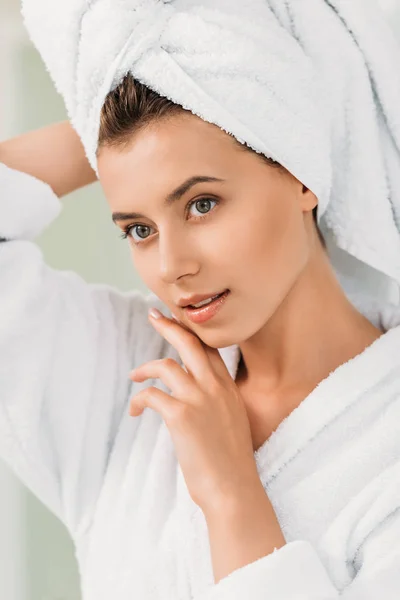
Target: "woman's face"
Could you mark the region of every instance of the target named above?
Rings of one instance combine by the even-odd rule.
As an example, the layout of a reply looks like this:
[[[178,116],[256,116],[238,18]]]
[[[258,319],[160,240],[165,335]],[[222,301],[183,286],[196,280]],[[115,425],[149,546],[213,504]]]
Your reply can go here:
[[[170,309],[175,316],[210,346],[220,348],[247,340],[263,327],[286,297],[304,269],[310,257],[313,222],[311,210],[317,203],[316,197],[288,172],[284,173],[266,164],[254,153],[238,148],[230,135],[188,112],[146,127],[135,134],[129,146],[123,150],[105,147],[100,150],[98,158],[99,177],[112,213],[138,213],[142,215],[115,221],[122,230],[127,227],[127,238],[134,265],[143,281]],[[192,323],[178,303],[180,299],[196,294],[215,295],[227,289],[231,291],[222,308],[210,319],[202,323]],[[195,183],[173,202],[166,203],[167,197],[188,180],[198,176],[216,179]]]

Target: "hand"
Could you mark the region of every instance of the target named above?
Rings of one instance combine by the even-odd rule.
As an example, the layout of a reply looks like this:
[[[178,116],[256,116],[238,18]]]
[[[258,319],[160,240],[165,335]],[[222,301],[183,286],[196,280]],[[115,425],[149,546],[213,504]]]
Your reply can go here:
[[[159,359],[145,363],[132,371],[129,378],[140,383],[149,378],[160,378],[172,392],[171,396],[153,386],[142,390],[131,399],[129,412],[133,416],[139,416],[147,406],[161,414],[170,432],[176,452],[191,498],[206,514],[223,505],[223,501],[240,497],[249,497],[249,490],[261,487],[254,456],[250,426],[245,405],[237,387],[217,350],[208,346],[186,327],[162,315],[158,320],[149,316],[150,321],[157,331],[178,351],[187,372],[172,358]]]

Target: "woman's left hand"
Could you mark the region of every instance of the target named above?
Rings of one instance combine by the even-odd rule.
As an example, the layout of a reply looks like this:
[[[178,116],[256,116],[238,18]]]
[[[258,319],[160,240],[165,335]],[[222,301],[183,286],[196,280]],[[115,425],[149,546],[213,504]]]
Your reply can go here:
[[[254,456],[250,426],[245,405],[238,388],[223,362],[218,350],[208,346],[186,327],[162,315],[159,319],[149,316],[150,321],[157,331],[178,351],[187,372],[172,357],[147,362],[130,372],[130,379],[139,382],[151,378],[159,378],[172,392],[171,396],[153,386],[142,390],[131,399],[129,412],[133,416],[139,416],[145,407],[150,407],[161,414],[170,432],[181,468],[192,500],[207,514],[223,504],[227,500],[249,496],[252,490],[259,490],[261,485]]]

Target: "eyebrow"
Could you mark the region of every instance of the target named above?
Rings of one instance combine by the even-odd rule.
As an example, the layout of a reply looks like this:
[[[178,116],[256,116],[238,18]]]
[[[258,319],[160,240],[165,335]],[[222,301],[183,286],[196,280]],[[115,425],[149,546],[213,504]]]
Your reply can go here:
[[[224,182],[224,179],[208,176],[201,176],[199,175],[190,177],[181,184],[166,197],[164,201],[164,206],[168,207],[177,201],[192,187],[198,183],[211,182]],[[132,213],[114,212],[112,215],[112,221],[115,223],[119,221],[141,218],[146,218],[144,214],[131,212]]]

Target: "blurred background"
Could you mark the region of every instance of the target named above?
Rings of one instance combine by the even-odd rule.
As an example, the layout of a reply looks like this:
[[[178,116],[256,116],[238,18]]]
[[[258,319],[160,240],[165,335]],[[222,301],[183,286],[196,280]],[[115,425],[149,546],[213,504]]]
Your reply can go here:
[[[72,542],[63,524],[53,515],[22,485],[8,468],[0,460],[0,598],[6,600],[81,600],[78,572]],[[132,267],[128,246],[119,238],[119,230],[111,222],[109,209],[98,182],[63,199],[63,211],[57,220],[37,240],[48,264],[57,269],[76,271],[88,282],[108,283],[124,291],[133,288],[148,292]],[[62,100],[55,90],[38,54],[27,38],[19,12],[19,0],[0,0],[0,140],[67,118]],[[400,41],[400,0],[375,0],[381,7]]]

